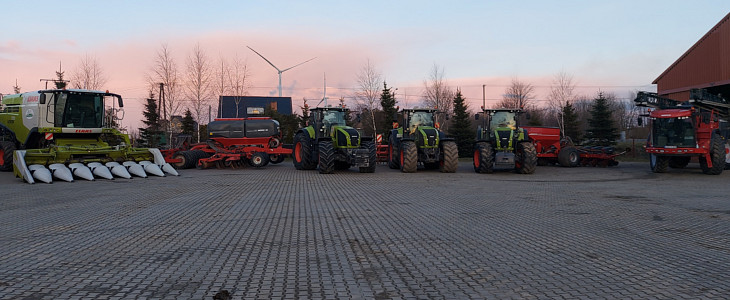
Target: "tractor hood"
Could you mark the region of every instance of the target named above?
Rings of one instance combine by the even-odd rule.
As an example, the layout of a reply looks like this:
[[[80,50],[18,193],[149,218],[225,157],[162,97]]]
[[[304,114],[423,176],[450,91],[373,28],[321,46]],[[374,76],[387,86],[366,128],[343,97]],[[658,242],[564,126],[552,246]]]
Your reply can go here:
[[[359,132],[355,129],[349,126],[334,125],[336,126],[332,126],[331,136],[334,142],[338,147],[343,148],[355,148],[359,147],[361,140],[361,136]]]
[[[649,116],[652,118],[670,118],[689,117],[693,114],[691,109],[658,109],[660,110],[655,110],[650,112]]]

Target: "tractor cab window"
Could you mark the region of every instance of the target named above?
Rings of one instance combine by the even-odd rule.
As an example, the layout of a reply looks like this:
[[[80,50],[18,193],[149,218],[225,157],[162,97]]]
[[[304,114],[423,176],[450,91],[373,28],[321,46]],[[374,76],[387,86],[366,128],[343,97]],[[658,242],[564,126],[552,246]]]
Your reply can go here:
[[[653,123],[653,142],[655,147],[664,147],[668,146],[677,147],[696,147],[694,127],[690,118],[656,118]]]
[[[104,107],[103,96],[96,94],[86,94],[60,93],[55,95],[54,121],[54,126],[58,127],[81,128],[99,128],[103,127],[103,115]]]
[[[345,126],[344,113],[343,111],[333,110],[325,110],[321,113],[323,113],[323,118],[322,118],[324,126],[328,129],[332,126],[336,125]]]
[[[433,119],[433,114],[432,112],[420,111],[415,111],[417,112],[412,112],[410,119],[410,126],[412,130],[413,131],[416,127],[423,126],[434,126]]]
[[[490,124],[490,128],[494,129],[501,128],[509,128],[514,129],[516,128],[515,113],[506,111],[498,111],[491,114]]]

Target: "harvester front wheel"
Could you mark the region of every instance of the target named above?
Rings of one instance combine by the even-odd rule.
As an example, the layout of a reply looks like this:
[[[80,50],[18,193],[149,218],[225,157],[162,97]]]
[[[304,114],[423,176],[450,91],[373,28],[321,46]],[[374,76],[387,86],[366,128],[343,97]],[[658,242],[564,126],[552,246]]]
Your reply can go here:
[[[388,165],[390,169],[397,169],[400,167],[398,155],[398,149],[396,146],[396,141],[395,137],[391,136],[389,140],[388,159]]]
[[[401,144],[400,155],[399,153],[401,171],[405,173],[412,173],[416,172],[418,163],[418,157],[417,148],[416,144],[412,141],[403,141]]]
[[[533,143],[529,142],[521,142],[516,145],[515,153],[516,167],[516,171],[521,174],[534,174],[537,164],[537,155],[536,150]]]
[[[669,163],[669,157],[656,155],[651,153],[650,158],[650,165],[652,172],[657,173],[665,173],[667,170]]]
[[[442,143],[443,159],[439,163],[439,170],[444,173],[453,173],[457,171],[458,165],[458,151],[457,144],[453,141],[444,141]]]
[[[574,147],[568,146],[569,147],[562,148],[558,154],[558,161],[561,166],[566,167],[576,167],[580,165],[580,154],[578,150]]]
[[[305,132],[301,132],[295,135],[294,142],[293,160],[296,169],[301,170],[311,170],[316,168],[316,163],[313,159],[312,154],[312,146],[311,139]]]
[[[333,146],[331,141],[321,141],[319,144],[319,172],[322,174],[330,174],[334,172],[334,163],[335,155]]]
[[[266,153],[260,152],[255,152],[249,160],[249,165],[256,168],[260,168],[265,166],[268,165],[269,161],[269,157]]]
[[[377,161],[377,152],[375,143],[373,141],[370,141],[363,143],[363,147],[368,150],[369,158],[369,165],[366,167],[360,167],[359,170],[360,173],[374,173],[376,167]]]
[[[491,144],[483,142],[480,142],[476,144],[474,149],[473,164],[475,172],[480,173],[492,173],[494,160],[493,155],[493,150]]]
[[[4,141],[0,141],[0,171],[11,171],[13,168],[13,153],[16,148],[14,142]]]
[[[725,167],[725,149],[722,138],[717,134],[713,134],[711,141],[710,156],[712,163],[712,168],[709,168],[704,157],[700,157],[699,161],[702,170],[704,174],[714,175],[718,175],[722,173]]]

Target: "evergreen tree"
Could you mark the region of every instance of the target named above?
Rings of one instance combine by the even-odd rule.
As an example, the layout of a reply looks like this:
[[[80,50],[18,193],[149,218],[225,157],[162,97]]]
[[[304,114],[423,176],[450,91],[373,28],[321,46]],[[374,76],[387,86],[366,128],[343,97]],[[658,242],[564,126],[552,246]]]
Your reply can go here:
[[[397,112],[395,95],[391,88],[388,88],[386,82],[384,82],[384,87],[381,94],[380,99],[385,121],[383,123],[384,125],[381,134],[383,134],[383,141],[388,141],[391,131],[392,127],[392,123],[395,121],[393,117]]]
[[[182,129],[181,127],[182,134],[187,134],[191,136],[192,136],[192,141],[197,140],[195,126],[195,122],[189,109],[186,109],[184,116],[182,120]]]
[[[275,120],[279,122],[280,128],[282,132],[282,143],[293,143],[293,138],[296,132],[300,127],[301,117],[295,114],[287,115],[289,114],[282,114],[277,111],[270,106],[265,111],[264,116],[270,117]]]
[[[301,128],[306,127],[309,121],[310,116],[309,113],[309,107],[307,103],[307,99],[305,97],[303,100],[303,106],[300,106],[300,107],[302,111],[302,116],[300,117],[299,124]]]
[[[154,148],[158,147],[161,139],[162,133],[159,122],[159,115],[157,112],[157,103],[153,95],[150,95],[145,106],[145,110],[143,113],[144,118],[143,123],[147,126],[144,128],[139,128],[140,136],[138,144],[144,147]]]
[[[618,129],[615,127],[608,101],[604,96],[603,93],[599,93],[598,98],[594,99],[590,112],[591,117],[588,121],[588,129],[586,133],[586,138],[591,140],[591,144],[598,146],[607,146],[615,144],[615,140],[619,137]]]
[[[59,71],[55,71],[57,78],[54,82],[56,89],[64,89],[67,85],[67,81],[63,79],[64,73],[66,72],[61,71],[61,68],[59,64]]]
[[[531,110],[533,111],[528,111],[526,112],[530,114],[530,118],[527,121],[527,126],[543,126],[542,118],[542,114],[541,112],[536,110]]]
[[[571,103],[567,102],[563,107],[561,112],[563,120],[564,128],[564,137],[569,137],[573,142],[577,143],[581,140],[580,125],[578,115],[575,109]]]
[[[469,157],[472,155],[475,133],[471,126],[471,120],[467,111],[468,107],[459,89],[458,88],[456,94],[453,100],[453,107],[454,113],[452,126],[449,129],[449,133],[450,137],[454,138],[458,148],[460,157]]]

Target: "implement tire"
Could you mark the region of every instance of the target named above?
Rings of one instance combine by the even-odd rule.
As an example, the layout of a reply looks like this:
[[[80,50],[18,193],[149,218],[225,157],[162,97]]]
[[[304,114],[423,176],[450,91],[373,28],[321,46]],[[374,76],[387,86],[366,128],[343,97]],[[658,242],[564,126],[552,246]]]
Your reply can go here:
[[[13,170],[13,156],[16,149],[14,142],[4,141],[0,141],[0,171],[9,171]]]
[[[576,167],[580,165],[580,154],[576,148],[568,146],[560,150],[558,154],[558,161],[561,166],[566,167]]]
[[[457,144],[453,141],[444,141],[442,143],[443,159],[439,163],[439,168],[440,172],[445,173],[455,173],[458,167],[458,151]]]
[[[311,139],[305,132],[301,132],[296,134],[294,138],[294,150],[292,155],[295,168],[298,170],[311,170],[315,169],[317,165],[312,156],[312,144]]]
[[[515,157],[516,171],[521,174],[534,174],[537,164],[537,154],[534,145],[528,141],[524,142],[517,143],[515,150]]]
[[[318,162],[319,169],[319,173],[324,174],[332,174],[334,171],[335,155],[333,146],[331,141],[320,141],[319,146],[319,164]]]
[[[416,144],[412,141],[403,141],[401,144],[401,150],[399,155],[400,159],[400,163],[401,171],[405,173],[412,173],[416,172],[418,163],[418,152]]]
[[[650,154],[650,165],[652,172],[657,173],[664,173],[666,172],[669,165],[669,157],[656,155],[654,154]],[[700,161],[702,165],[703,160],[701,157]]]
[[[480,142],[475,144],[474,150],[473,161],[474,171],[477,173],[485,173],[490,174],[493,172],[494,156],[493,149],[491,144],[484,142]]]
[[[260,168],[266,166],[269,162],[269,158],[268,154],[261,152],[257,152],[252,155],[252,156],[248,161],[249,165],[256,168]]]
[[[375,143],[372,141],[367,142],[363,143],[363,147],[369,151],[369,166],[365,167],[360,167],[359,170],[360,173],[374,173],[377,163],[377,151]]]
[[[396,140],[392,135],[389,140],[388,159],[388,165],[390,169],[396,169],[400,168],[399,160],[398,153],[399,155],[398,149],[396,146]]]
[[[197,159],[191,151],[179,151],[173,155],[174,160],[175,159],[180,159],[181,161],[182,162],[172,164],[178,169],[187,169],[195,167],[197,163]]]
[[[269,154],[269,159],[270,163],[275,164],[277,164],[283,162],[285,159],[285,155],[283,154],[271,154],[270,156]]]

